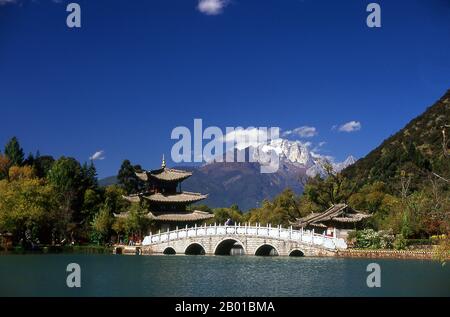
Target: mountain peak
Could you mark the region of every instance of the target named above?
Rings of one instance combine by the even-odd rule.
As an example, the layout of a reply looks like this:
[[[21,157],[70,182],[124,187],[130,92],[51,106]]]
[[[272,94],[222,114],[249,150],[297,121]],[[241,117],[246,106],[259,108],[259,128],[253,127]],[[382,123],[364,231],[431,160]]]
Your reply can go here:
[[[270,154],[274,152],[278,155],[280,164],[292,170],[297,169],[301,169],[306,170],[306,174],[312,178],[318,174],[324,177],[326,175],[324,167],[325,162],[331,163],[335,172],[340,172],[340,171],[356,162],[356,159],[351,155],[347,157],[345,161],[341,162],[334,162],[333,158],[311,152],[308,145],[297,140],[293,141],[281,138],[277,138],[269,141],[268,144],[262,144],[256,147],[250,146],[239,151],[248,151],[251,149],[252,161],[261,164],[265,164],[271,160]]]
[[[344,163],[348,166],[354,164],[357,160],[354,156],[350,155],[342,162]]]
[[[279,156],[280,162],[285,162],[300,165],[307,168],[314,164],[311,154],[306,145],[298,141],[292,141],[285,139],[280,138],[269,141],[269,144],[259,145],[253,157],[256,161],[261,163],[265,161],[265,157],[270,154],[271,151],[275,151],[275,153]]]

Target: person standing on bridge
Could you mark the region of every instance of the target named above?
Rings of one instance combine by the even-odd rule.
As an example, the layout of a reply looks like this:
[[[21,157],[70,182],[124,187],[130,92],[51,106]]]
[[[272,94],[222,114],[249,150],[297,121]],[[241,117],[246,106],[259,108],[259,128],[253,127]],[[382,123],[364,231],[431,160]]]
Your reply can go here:
[[[233,223],[231,219],[232,218],[228,218],[225,224],[225,226],[231,226]]]

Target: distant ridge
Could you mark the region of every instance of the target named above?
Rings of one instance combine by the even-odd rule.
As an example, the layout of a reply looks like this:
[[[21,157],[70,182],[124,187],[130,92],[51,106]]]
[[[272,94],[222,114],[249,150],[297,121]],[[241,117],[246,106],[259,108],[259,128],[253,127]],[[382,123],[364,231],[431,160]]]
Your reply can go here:
[[[104,187],[117,184],[118,182],[117,176],[110,176],[99,180],[98,182],[99,186]]]

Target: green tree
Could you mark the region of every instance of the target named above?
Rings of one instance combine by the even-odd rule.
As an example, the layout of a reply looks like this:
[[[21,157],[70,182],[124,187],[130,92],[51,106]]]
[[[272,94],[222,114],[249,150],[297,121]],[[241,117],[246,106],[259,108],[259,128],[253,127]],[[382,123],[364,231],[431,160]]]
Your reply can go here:
[[[388,189],[385,183],[380,181],[376,181],[365,185],[358,191],[350,196],[348,202],[351,207],[361,211],[370,213],[374,216],[366,221],[367,226],[379,229],[389,229],[391,225],[386,225],[387,220],[391,213],[398,204],[400,199],[388,193]]]
[[[102,205],[104,200],[101,193],[99,191],[92,189],[87,189],[84,193],[82,210],[82,214],[83,214],[85,218],[92,220],[93,216],[98,212]]]
[[[54,213],[57,208],[57,203],[55,199],[55,195],[52,187],[45,184],[43,180],[31,177],[29,171],[23,171],[17,170],[13,173],[17,175],[9,181],[5,180],[0,180],[0,232],[5,231],[12,232],[16,243],[21,239],[26,239],[25,233],[28,231],[32,232],[32,239],[40,238],[41,242],[45,242],[43,238],[47,232],[44,232],[43,228],[52,227],[53,223]]]
[[[32,153],[29,153],[27,157],[23,162],[23,165],[33,166],[34,164],[34,159],[35,159]]]
[[[4,153],[9,159],[11,164],[12,165],[22,166],[24,159],[24,154],[23,150],[20,146],[18,139],[14,136],[5,146]]]
[[[215,222],[219,224],[223,224],[229,219],[236,223],[244,223],[244,218],[242,213],[243,212],[238,209],[236,205],[234,205],[229,208],[217,208],[213,209],[214,217],[210,222]]]
[[[259,223],[263,225],[271,224],[275,226],[280,225],[287,227],[298,218],[301,216],[300,207],[300,200],[291,189],[286,189],[271,201],[267,200],[263,201],[262,206],[259,208],[252,209],[247,216],[247,220],[252,223]]]
[[[48,174],[48,179],[51,184],[59,191],[65,193],[75,193],[81,188],[83,177],[80,164],[73,158],[63,156],[54,163]]]
[[[139,180],[135,173],[135,169],[131,164],[129,160],[124,160],[119,170],[117,178],[119,183],[125,190],[127,194],[137,193],[139,190]]]
[[[124,189],[121,187],[117,185],[112,185],[105,188],[104,199],[105,204],[107,204],[111,210],[113,212],[117,214],[124,212],[128,210],[130,206],[130,203],[122,197],[126,194],[126,193]]]
[[[85,190],[88,189],[96,189],[98,186],[97,176],[97,172],[94,164],[92,160],[89,164],[85,162],[81,168],[82,186]]]
[[[36,172],[37,177],[41,178],[45,178],[56,160],[53,157],[48,155],[40,156],[39,151],[34,158],[33,166]]]
[[[101,243],[105,243],[109,240],[114,220],[112,214],[110,210],[107,206],[103,206],[95,216],[91,224],[93,231],[91,238],[93,242]]]
[[[380,181],[373,182],[375,183],[365,185],[358,191],[350,196],[349,200],[349,204],[354,208],[361,210],[367,211],[373,213],[380,211],[380,209],[383,209],[383,202],[386,196],[387,189],[384,183]]]
[[[146,215],[147,211],[138,204],[132,204],[125,222],[126,231],[128,235],[136,234],[142,237],[142,233],[146,230],[150,223]]]
[[[47,176],[50,185],[54,187],[58,199],[60,203],[60,227],[65,236],[67,232],[61,228],[67,228],[71,220],[75,221],[77,223],[82,221],[81,209],[83,201],[84,194],[82,185],[83,177],[80,164],[75,159],[71,158],[62,157],[56,161],[55,161]]]
[[[112,230],[116,233],[117,237],[117,242],[120,243],[121,241],[121,236],[122,237],[126,235],[127,231],[126,218],[120,217],[118,217],[114,219],[114,222],[112,226]],[[122,241],[123,242],[129,242],[127,241]]]
[[[347,203],[349,198],[356,190],[356,184],[345,177],[340,173],[335,173],[331,171],[329,167],[325,166],[328,175],[326,179],[324,179],[319,176],[310,179],[304,189],[304,194],[309,200],[313,202],[323,210],[328,208],[332,205],[340,203]]]

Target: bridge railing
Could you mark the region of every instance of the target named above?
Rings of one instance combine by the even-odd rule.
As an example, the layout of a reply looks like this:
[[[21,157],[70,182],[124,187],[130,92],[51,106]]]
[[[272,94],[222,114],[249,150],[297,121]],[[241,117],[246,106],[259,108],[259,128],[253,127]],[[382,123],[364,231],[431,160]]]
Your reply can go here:
[[[238,224],[229,226],[227,225],[215,225],[203,226],[187,227],[170,231],[150,235],[145,237],[142,244],[145,246],[155,244],[193,237],[212,236],[223,235],[254,236],[270,238],[275,238],[284,240],[295,241],[322,247],[329,249],[346,249],[347,245],[343,239],[315,233],[314,230],[294,230],[292,227],[288,228],[266,226],[254,225],[246,224],[242,225]]]

